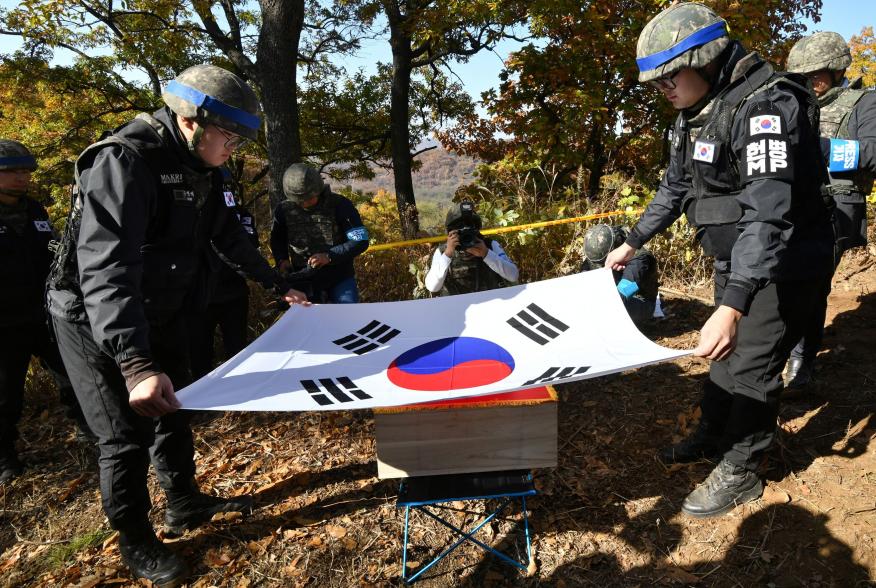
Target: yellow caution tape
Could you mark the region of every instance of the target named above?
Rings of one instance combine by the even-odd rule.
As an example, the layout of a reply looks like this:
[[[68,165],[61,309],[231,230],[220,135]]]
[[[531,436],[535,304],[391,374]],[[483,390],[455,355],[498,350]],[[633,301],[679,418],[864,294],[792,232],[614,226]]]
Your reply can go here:
[[[520,225],[494,228],[481,231],[484,235],[499,234],[571,223],[599,219],[628,214],[639,214],[644,209],[637,209],[626,211],[614,211],[548,221],[544,221]],[[371,245],[366,252],[374,252],[416,245],[442,242],[446,240],[446,235],[428,237],[382,244]]]

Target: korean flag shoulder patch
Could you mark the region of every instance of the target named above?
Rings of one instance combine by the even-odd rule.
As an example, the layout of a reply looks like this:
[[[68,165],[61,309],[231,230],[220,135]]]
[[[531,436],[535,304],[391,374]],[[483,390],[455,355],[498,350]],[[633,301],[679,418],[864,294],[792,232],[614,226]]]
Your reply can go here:
[[[714,163],[715,155],[715,144],[707,141],[697,140],[694,146],[693,160],[709,163]]]
[[[787,126],[782,114],[773,103],[760,103],[753,106],[747,114],[748,118],[745,128],[746,135],[742,152],[740,156],[740,173],[743,183],[764,179],[792,180],[794,176],[793,159],[790,142],[787,135]]]
[[[224,191],[224,197],[225,203],[227,207],[232,208],[236,206],[235,196],[234,196],[233,192],[229,191]]]

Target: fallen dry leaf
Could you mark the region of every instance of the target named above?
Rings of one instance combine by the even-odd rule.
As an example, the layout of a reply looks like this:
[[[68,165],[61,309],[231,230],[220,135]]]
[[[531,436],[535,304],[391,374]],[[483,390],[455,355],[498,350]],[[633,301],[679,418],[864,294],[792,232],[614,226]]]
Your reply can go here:
[[[344,538],[347,534],[347,529],[341,526],[331,525],[327,525],[325,529],[327,534],[336,539]]]
[[[762,500],[767,504],[785,504],[791,502],[791,496],[782,489],[771,486],[767,486],[764,490]]]

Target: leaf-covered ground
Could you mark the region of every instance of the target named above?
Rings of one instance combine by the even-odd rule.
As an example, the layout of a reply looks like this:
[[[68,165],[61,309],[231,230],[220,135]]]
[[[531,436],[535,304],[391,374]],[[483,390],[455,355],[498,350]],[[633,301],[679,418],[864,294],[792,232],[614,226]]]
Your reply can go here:
[[[769,484],[762,499],[714,520],[693,520],[680,514],[681,500],[711,469],[708,463],[666,468],[654,459],[655,449],[684,435],[697,417],[694,410],[707,363],[689,358],[620,375],[560,387],[559,467],[536,472],[540,495],[530,500],[535,566],[525,575],[467,545],[457,550],[423,579],[421,586],[643,586],[656,585],[749,586],[861,586],[876,580],[876,455],[874,451],[876,395],[876,270],[873,251],[846,257],[835,279],[824,351],[820,357],[816,383],[804,394],[783,403],[780,441],[764,467]],[[215,521],[171,543],[194,564],[193,586],[383,586],[400,585],[402,513],[394,506],[398,483],[376,479],[372,415],[362,412],[318,414],[231,414],[195,424],[200,484],[207,490],[226,494],[255,493],[258,508],[252,516]],[[47,386],[36,383],[23,418],[21,450],[30,467],[24,476],[0,490],[0,586],[134,586],[120,563],[116,541],[100,510],[95,460],[90,450],[78,444]],[[647,333],[664,345],[690,347],[708,311],[706,290],[666,297],[669,318]],[[446,545],[450,537],[426,519],[415,518],[410,542],[412,564],[428,561],[426,546]],[[520,518],[512,515],[481,530],[482,539],[519,553]],[[165,500],[153,482],[154,520],[160,525]],[[464,525],[465,512],[455,512],[450,519]],[[483,505],[458,505],[463,510],[483,510]]]

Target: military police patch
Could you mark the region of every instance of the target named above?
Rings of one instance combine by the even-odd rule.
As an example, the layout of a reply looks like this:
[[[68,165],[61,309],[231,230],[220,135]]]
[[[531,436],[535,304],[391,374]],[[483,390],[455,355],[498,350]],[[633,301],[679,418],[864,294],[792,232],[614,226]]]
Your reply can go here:
[[[760,179],[774,179],[793,180],[794,174],[791,146],[786,133],[786,126],[778,109],[771,104],[761,104],[753,107],[750,113],[748,132],[743,150],[740,157],[742,181],[747,182]]]

